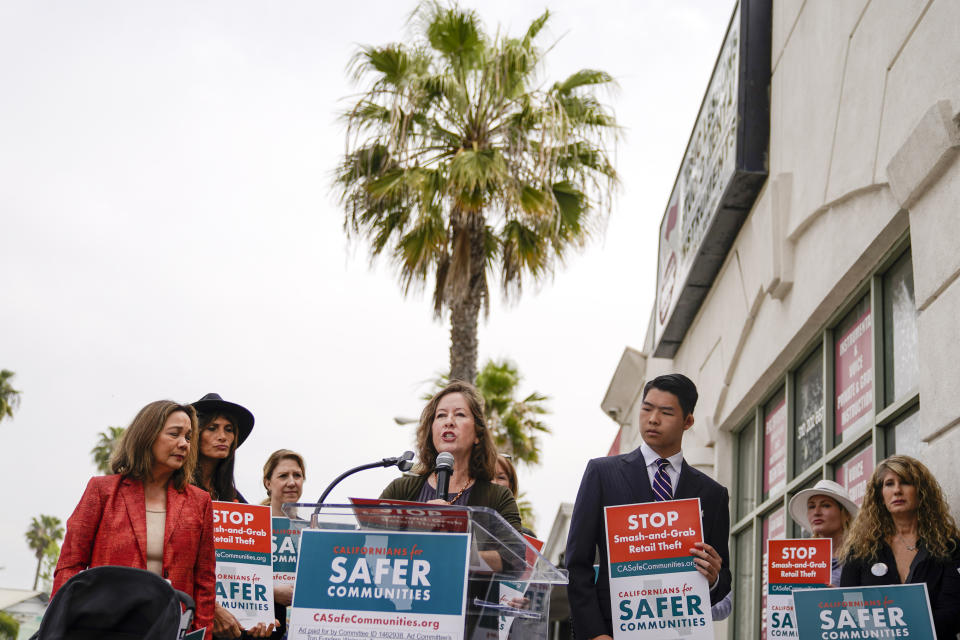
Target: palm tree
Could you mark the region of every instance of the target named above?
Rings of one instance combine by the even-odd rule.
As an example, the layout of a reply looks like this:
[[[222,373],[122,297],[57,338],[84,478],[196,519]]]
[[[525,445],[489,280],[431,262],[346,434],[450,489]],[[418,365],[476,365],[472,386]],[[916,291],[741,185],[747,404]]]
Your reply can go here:
[[[522,378],[516,365],[507,359],[496,361],[491,359],[486,362],[476,378],[476,386],[484,400],[487,424],[499,452],[509,455],[516,462],[539,464],[539,433],[550,433],[550,428],[539,419],[549,413],[545,404],[550,397],[535,391],[520,400],[515,397]],[[450,382],[450,376],[440,375],[434,381],[434,390],[423,397],[428,401],[433,394],[442,389]]]
[[[8,613],[0,611],[0,639],[5,640],[15,640],[19,634],[19,622]]]
[[[49,515],[41,514],[38,518],[34,517],[25,535],[29,547],[34,553],[37,560],[37,567],[33,589],[36,590],[40,575],[41,566],[44,558],[51,545],[56,545],[63,538],[64,528],[60,519]]]
[[[432,281],[435,318],[449,311],[451,325],[450,378],[474,381],[477,365],[477,329],[480,310],[489,311],[488,280],[498,274],[506,299],[518,297],[525,283],[543,281],[572,248],[582,247],[608,211],[617,176],[608,154],[619,133],[613,113],[594,96],[594,90],[615,84],[607,72],[585,69],[547,87],[539,77],[546,52],[536,44],[550,12],[535,19],[521,38],[488,35],[475,12],[426,0],[412,13],[413,43],[362,47],[352,62],[355,82],[366,82],[366,89],[346,115],[347,149],[335,177],[345,211],[345,228],[349,236],[368,238],[373,259],[384,254],[395,262],[405,294]]]
[[[511,455],[514,461],[535,464],[539,463],[539,450],[538,433],[550,433],[549,428],[539,419],[548,413],[545,403],[550,399],[536,390],[522,399],[514,397],[522,378],[515,364],[505,359],[500,361],[489,360],[477,376],[476,386],[484,398],[487,422],[499,451]]]
[[[14,409],[18,408],[20,403],[20,392],[12,387],[11,381],[15,373],[8,370],[4,369],[0,371],[0,422],[6,417],[12,419],[14,414]]]
[[[115,448],[119,442],[125,430],[123,427],[108,426],[106,431],[99,432],[97,442],[91,452],[95,466],[100,473],[105,475],[111,473],[110,463],[110,459]]]

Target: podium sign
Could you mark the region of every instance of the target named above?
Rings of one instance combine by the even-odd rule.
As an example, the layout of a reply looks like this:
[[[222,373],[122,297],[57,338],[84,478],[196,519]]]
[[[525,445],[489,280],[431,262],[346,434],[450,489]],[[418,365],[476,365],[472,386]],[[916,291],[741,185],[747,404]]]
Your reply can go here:
[[[799,631],[798,640],[817,640],[828,639],[863,640],[877,638],[909,638],[913,640],[934,640],[936,636],[925,583],[901,585],[887,585],[875,587],[847,587],[826,589],[794,590],[793,595]]]
[[[233,615],[245,629],[262,622],[270,624],[274,621],[273,578],[271,547],[271,507],[227,502],[213,502],[214,542],[216,557],[216,601]]]
[[[767,552],[765,557],[767,562],[766,637],[771,640],[780,638],[793,639],[798,638],[797,625],[792,596],[794,589],[822,588],[829,584],[831,578],[832,540],[823,538],[805,539],[772,539],[767,541]]]
[[[686,640],[712,640],[713,632],[709,586],[704,576],[698,572],[689,551],[696,542],[703,542],[700,500],[690,499],[605,507],[605,521],[609,560],[609,571],[613,629],[615,639]]]
[[[323,640],[348,636],[389,638],[428,637],[438,640],[463,640],[469,543],[469,534],[417,532],[344,531],[307,529],[301,533],[300,550],[288,634],[289,640]]]

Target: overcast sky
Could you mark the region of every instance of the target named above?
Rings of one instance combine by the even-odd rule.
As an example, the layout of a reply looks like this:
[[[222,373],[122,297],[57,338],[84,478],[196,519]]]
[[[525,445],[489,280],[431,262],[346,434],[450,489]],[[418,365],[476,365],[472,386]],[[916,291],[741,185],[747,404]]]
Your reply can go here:
[[[411,448],[413,427],[396,427],[393,416],[418,416],[427,381],[448,366],[448,325],[433,320],[429,296],[403,297],[388,264],[370,265],[365,245],[347,242],[329,177],[344,149],[344,129],[337,117],[355,92],[344,71],[357,46],[402,40],[413,1],[165,2],[0,0],[0,368],[13,369],[23,402],[14,419],[0,422],[2,516],[0,523],[0,587],[30,588],[36,562],[22,537],[32,517],[43,512],[67,520],[94,470],[89,451],[107,425],[126,426],[142,405],[162,397],[190,403],[210,391],[249,407],[257,424],[237,456],[237,486],[252,502],[265,496],[259,477],[267,454],[280,447],[303,452],[308,465],[304,499],[315,499],[341,470]],[[586,461],[606,453],[617,431],[599,406],[624,347],[641,347],[654,299],[657,238],[660,219],[733,7],[733,0],[515,1],[472,2],[488,25],[519,34],[548,5],[552,13],[546,40],[557,44],[548,57],[544,80],[551,82],[584,67],[604,69],[618,79],[620,91],[606,97],[626,131],[615,158],[623,182],[605,232],[540,288],[509,307],[495,296],[489,320],[480,328],[480,358],[511,357],[526,377],[521,391],[549,394],[553,434],[543,439],[542,467],[520,470],[520,485],[537,508],[537,531],[545,538],[561,501],[573,501]],[[397,471],[373,470],[346,480],[330,498],[377,495]]]

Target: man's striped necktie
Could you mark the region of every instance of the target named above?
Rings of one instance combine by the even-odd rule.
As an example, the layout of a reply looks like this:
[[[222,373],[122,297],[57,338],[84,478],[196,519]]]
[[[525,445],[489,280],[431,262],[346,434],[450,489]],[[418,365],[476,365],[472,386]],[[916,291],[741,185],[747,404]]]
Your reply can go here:
[[[665,501],[673,499],[673,491],[671,481],[666,469],[670,464],[668,460],[664,458],[660,458],[656,460],[658,468],[654,475],[653,488],[656,501]]]

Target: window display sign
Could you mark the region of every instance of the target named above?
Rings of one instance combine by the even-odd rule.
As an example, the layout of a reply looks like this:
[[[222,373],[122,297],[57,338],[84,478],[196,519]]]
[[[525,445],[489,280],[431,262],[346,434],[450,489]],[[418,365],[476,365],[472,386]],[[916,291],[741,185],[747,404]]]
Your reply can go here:
[[[787,467],[787,416],[785,397],[771,409],[767,411],[764,422],[764,469],[763,492],[767,496],[785,487]]]
[[[874,587],[850,587],[827,589],[795,590],[793,594],[800,640],[818,640],[829,639],[862,640],[878,638],[908,638],[931,640],[936,637],[925,583],[901,585],[889,585]]]
[[[606,536],[609,553],[609,582],[614,638],[618,640],[635,639],[664,640],[712,640],[713,634],[709,588],[705,577],[699,572],[689,551],[698,542],[703,542],[700,499],[687,499],[605,507]]]
[[[769,135],[769,99],[771,18],[769,2],[742,0],[737,3],[695,123],[661,222],[657,288],[654,319],[655,357],[673,357],[717,274],[736,236],[766,179]]]
[[[765,555],[765,569],[767,577],[766,600],[764,606],[766,635],[767,639],[794,639],[798,637],[797,625],[792,596],[794,589],[826,587],[831,580],[832,540],[828,538],[768,540]]]
[[[871,311],[867,309],[844,333],[837,338],[835,346],[835,422],[836,434],[840,435],[849,429],[861,423],[873,411],[873,332]]]
[[[841,464],[836,470],[836,482],[844,486],[850,494],[851,498],[857,505],[861,506],[869,480],[873,473],[875,467],[873,446],[869,445],[862,451]]]
[[[822,351],[819,347],[814,355],[809,358],[796,373],[795,382],[795,422],[794,447],[794,471],[797,476],[810,467],[821,457],[823,450],[823,429],[825,414],[823,391]]]

